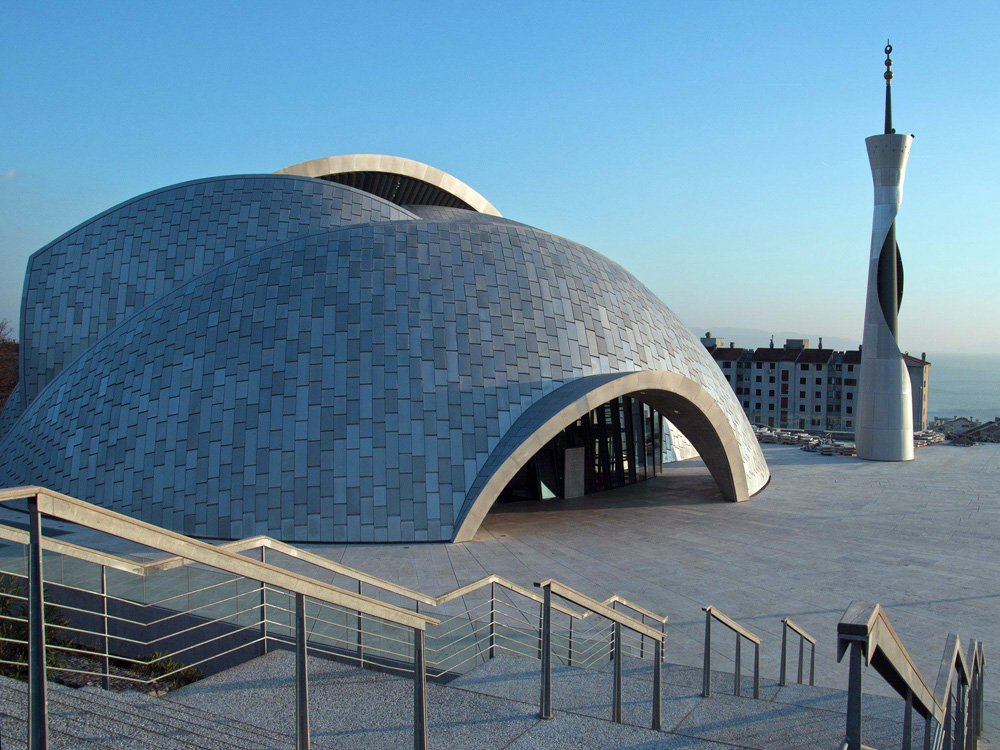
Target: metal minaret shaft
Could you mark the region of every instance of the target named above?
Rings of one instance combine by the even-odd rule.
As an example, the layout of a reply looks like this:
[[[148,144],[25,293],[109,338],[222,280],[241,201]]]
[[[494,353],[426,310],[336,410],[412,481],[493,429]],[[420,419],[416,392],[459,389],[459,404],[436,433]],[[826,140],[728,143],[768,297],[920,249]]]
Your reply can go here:
[[[886,83],[884,133],[866,138],[866,144],[873,177],[874,206],[864,331],[855,426],[857,453],[860,458],[887,461],[911,460],[913,456],[912,395],[908,372],[898,345],[898,315],[903,289],[903,270],[896,239],[896,218],[902,199],[904,178],[913,136],[905,134],[896,134],[892,124],[891,87],[892,74],[891,44],[884,47],[886,57],[884,78]]]

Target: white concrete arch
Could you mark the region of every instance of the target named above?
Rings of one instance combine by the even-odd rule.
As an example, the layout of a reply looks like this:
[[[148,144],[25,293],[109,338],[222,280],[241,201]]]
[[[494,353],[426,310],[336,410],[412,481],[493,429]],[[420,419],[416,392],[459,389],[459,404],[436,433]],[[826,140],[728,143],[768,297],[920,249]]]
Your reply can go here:
[[[689,439],[704,461],[724,497],[742,503],[761,490],[769,480],[769,472],[752,485],[748,481],[747,464],[734,428],[714,397],[699,383],[679,373],[666,371],[641,371],[629,373],[591,376],[568,383],[537,402],[512,426],[486,463],[467,501],[469,507],[457,527],[453,542],[471,541],[496,499],[514,476],[537,452],[566,427],[605,403],[622,396],[632,396],[657,409]]]
[[[480,213],[501,216],[498,210],[478,192],[460,180],[432,166],[408,158],[377,154],[348,154],[326,157],[307,161],[278,170],[275,174],[282,174],[321,178],[353,172],[372,172],[398,175],[427,183],[453,196]]]

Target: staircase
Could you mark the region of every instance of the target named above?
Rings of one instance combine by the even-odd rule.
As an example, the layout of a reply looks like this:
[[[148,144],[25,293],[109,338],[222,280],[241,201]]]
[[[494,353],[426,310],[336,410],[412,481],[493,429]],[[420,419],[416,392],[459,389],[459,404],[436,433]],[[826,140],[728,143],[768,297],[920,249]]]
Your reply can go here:
[[[847,692],[785,682],[789,637],[798,638],[797,682],[810,682],[817,640],[790,620],[783,620],[780,681],[771,683],[759,675],[761,637],[713,607],[707,607],[703,669],[664,663],[668,619],[616,595],[600,602],[551,578],[527,588],[493,574],[438,596],[429,596],[263,536],[214,547],[43,488],[0,489],[0,503],[28,497],[29,531],[0,524],[0,588],[0,665],[29,673],[29,685],[0,677],[0,748],[232,748],[503,747],[796,748],[976,750],[983,725],[984,659],[981,643],[949,635],[933,689],[919,672],[878,604],[851,603],[837,628],[838,660],[849,656],[850,680]],[[45,536],[41,514],[105,533],[139,546],[132,557]],[[711,669],[713,623],[735,632],[735,676]],[[196,666],[210,676],[161,696],[88,687],[74,689],[48,681],[55,675],[83,678],[106,687],[158,692],[169,682],[185,681]],[[862,695],[862,677],[870,665],[900,697]],[[149,560],[150,549],[173,555]]]
[[[610,722],[613,671],[610,662],[600,670],[563,666],[553,667],[553,720],[538,718],[539,662],[534,659],[504,653],[449,683],[428,685],[428,725],[432,748],[677,748],[810,749],[839,747],[844,735],[846,692],[763,680],[760,699],[720,694],[701,697],[702,669],[663,664],[663,732],[650,730],[652,667],[648,659],[624,658],[622,724]],[[295,748],[294,655],[288,651],[276,651],[160,697],[87,688],[77,690],[49,683],[51,748],[113,748],[117,750],[201,748],[216,750]],[[323,659],[309,659],[312,748],[398,748],[411,746],[412,679]],[[866,697],[865,744],[878,748],[902,747],[903,727],[898,699],[870,695]],[[3,750],[25,747],[26,684],[0,677],[0,727]],[[713,676],[716,685],[731,684],[732,675],[719,672]],[[920,730],[914,728],[913,747],[921,747]],[[752,681],[748,677],[743,695],[750,695]]]

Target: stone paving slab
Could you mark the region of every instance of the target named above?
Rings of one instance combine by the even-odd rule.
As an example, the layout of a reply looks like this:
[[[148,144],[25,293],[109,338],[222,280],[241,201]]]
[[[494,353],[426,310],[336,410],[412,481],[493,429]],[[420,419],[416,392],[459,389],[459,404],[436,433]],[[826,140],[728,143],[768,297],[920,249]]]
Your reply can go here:
[[[782,617],[790,617],[819,639],[816,658],[817,684],[838,688],[847,686],[847,665],[835,662],[836,624],[852,599],[881,602],[921,672],[934,678],[948,631],[983,640],[988,654],[1000,638],[1000,498],[1000,444],[965,448],[941,445],[920,449],[913,462],[889,463],[809,454],[794,446],[768,445],[763,447],[773,475],[769,486],[746,504],[724,502],[704,466],[697,459],[672,466],[662,476],[640,484],[569,501],[506,504],[489,513],[475,541],[464,545],[387,545],[315,547],[315,551],[365,571],[391,558],[395,580],[435,595],[493,572],[527,586],[551,576],[598,599],[618,593],[652,610],[670,615],[667,659],[697,668],[701,662],[704,625],[703,605],[712,604],[762,636],[762,674],[774,680],[778,677]],[[713,658],[721,669],[732,668],[733,649],[729,638],[713,639]],[[1000,686],[987,669],[987,698],[1000,701]],[[866,691],[890,692],[878,677],[866,680]],[[444,556],[448,566],[427,564]]]

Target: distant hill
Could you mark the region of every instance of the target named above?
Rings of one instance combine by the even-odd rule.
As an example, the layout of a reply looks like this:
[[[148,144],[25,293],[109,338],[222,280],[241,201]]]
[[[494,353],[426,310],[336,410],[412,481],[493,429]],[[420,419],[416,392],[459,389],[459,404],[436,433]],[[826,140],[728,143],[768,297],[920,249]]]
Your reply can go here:
[[[775,346],[779,347],[783,345],[786,339],[804,338],[809,339],[811,347],[818,347],[820,334],[812,334],[789,331],[776,331],[772,332],[751,328],[729,327],[709,327],[699,328],[690,327],[696,336],[700,338],[710,331],[713,337],[724,338],[727,344],[732,341],[737,347],[748,348],[767,347],[773,334]],[[822,335],[824,347],[837,350],[857,349],[860,341],[834,336]]]

